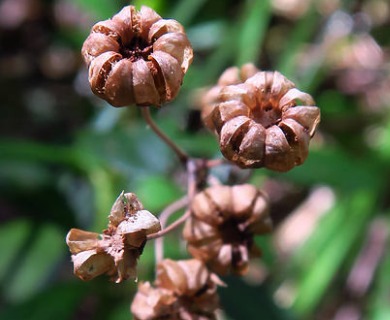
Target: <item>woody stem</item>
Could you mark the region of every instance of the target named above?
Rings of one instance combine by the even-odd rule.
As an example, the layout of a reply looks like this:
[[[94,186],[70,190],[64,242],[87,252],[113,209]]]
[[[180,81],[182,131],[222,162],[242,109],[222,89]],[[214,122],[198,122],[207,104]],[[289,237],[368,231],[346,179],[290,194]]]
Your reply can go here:
[[[150,127],[156,134],[162,140],[173,150],[178,157],[179,159],[182,163],[186,163],[188,160],[188,155],[171,140],[156,124],[153,120],[151,116],[149,107],[144,107],[142,108],[141,109],[142,115],[146,122]]]

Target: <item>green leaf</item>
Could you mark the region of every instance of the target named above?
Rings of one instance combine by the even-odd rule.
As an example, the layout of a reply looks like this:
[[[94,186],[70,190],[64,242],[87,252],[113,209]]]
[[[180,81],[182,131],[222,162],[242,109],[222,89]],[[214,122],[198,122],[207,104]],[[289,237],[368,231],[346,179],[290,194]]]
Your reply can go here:
[[[31,231],[31,225],[29,221],[20,219],[1,225],[0,230],[0,250],[1,254],[0,265],[0,282],[3,282],[5,277],[11,273],[15,267],[15,264],[20,254],[24,244],[27,239],[28,235]]]
[[[198,15],[199,11],[202,7],[207,1],[208,0],[199,0],[195,1],[191,0],[183,0],[178,2],[170,14],[171,17],[179,21],[182,25],[186,26],[190,23],[192,19]]]
[[[239,29],[238,46],[241,50],[239,50],[236,62],[237,65],[240,66],[245,63],[252,62],[256,64],[260,57],[260,52],[265,35],[271,16],[271,0],[247,0],[246,3],[243,14],[241,17],[242,25]]]
[[[12,301],[18,301],[26,299],[32,296],[38,292],[50,278],[57,265],[66,252],[64,236],[66,235],[55,226],[50,224],[45,224],[31,230],[32,237],[29,238],[29,243],[23,247],[23,254],[18,257],[18,262],[14,267],[10,276],[7,280],[7,289],[5,293],[7,300]]]
[[[4,319],[21,320],[25,319],[34,320],[50,320],[54,319],[59,320],[68,320],[73,318],[76,309],[79,307],[81,298],[85,293],[87,287],[81,282],[71,282],[73,283],[59,284],[51,287],[25,301],[19,303],[15,303],[4,308],[0,313],[0,318]]]
[[[389,302],[390,292],[390,248],[389,244],[390,240],[389,236],[390,228],[390,224],[389,213],[388,211],[386,219],[383,219],[387,227],[387,246],[378,268],[374,282],[372,293],[371,293],[368,306],[368,319],[377,320],[385,320],[390,319],[390,306]]]
[[[374,195],[368,190],[360,190],[352,195],[348,196],[341,200],[341,204],[340,212],[336,211],[328,214],[338,214],[343,216],[343,220],[338,227],[332,227],[332,232],[328,232],[329,237],[324,245],[316,248],[316,254],[312,256],[311,264],[306,269],[302,270],[302,276],[298,283],[296,295],[293,305],[293,309],[300,315],[307,315],[314,311],[315,308],[323,296],[326,290],[345,260],[348,252],[353,248],[354,243],[359,240],[361,234],[363,233],[367,223],[373,212],[373,206],[375,199]],[[325,228],[321,225],[318,231],[319,233]]]
[[[374,159],[369,159],[369,156],[360,159],[349,154],[340,149],[328,146],[326,149],[312,149],[307,159],[303,165],[296,167],[283,176],[296,183],[309,186],[316,184],[325,184],[336,187],[341,190],[353,190],[362,188],[369,186],[373,189],[378,189],[385,183],[386,178],[382,173],[382,168],[378,166],[379,162]]]

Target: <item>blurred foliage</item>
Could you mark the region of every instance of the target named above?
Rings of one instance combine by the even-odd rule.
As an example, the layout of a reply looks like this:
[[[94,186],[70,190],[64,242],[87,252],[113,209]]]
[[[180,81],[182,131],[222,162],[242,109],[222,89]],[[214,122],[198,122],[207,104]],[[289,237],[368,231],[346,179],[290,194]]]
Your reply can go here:
[[[279,70],[313,95],[322,112],[321,128],[311,143],[311,154],[305,164],[283,175],[257,169],[250,178],[252,182],[266,189],[270,195],[276,232],[274,236],[258,240],[264,252],[263,259],[254,263],[251,275],[243,279],[227,278],[229,289],[220,289],[225,319],[356,319],[390,319],[389,183],[390,179],[390,63],[390,3],[385,0],[248,0],[244,1],[202,0],[135,0],[133,4],[152,6],[163,16],[177,19],[185,26],[195,51],[195,60],[186,76],[180,96],[170,105],[152,115],[169,136],[193,156],[215,158],[220,157],[216,141],[200,124],[198,104],[200,88],[213,84],[226,67],[252,61],[262,69]],[[171,152],[145,125],[136,108],[114,109],[91,95],[87,81],[87,74],[79,53],[83,41],[95,21],[108,18],[127,2],[111,0],[3,0],[0,4],[0,83],[2,115],[0,119],[0,253],[0,319],[106,319],[110,320],[129,319],[129,306],[136,287],[132,282],[116,285],[103,278],[84,283],[75,278],[64,238],[71,226],[100,232],[105,227],[107,215],[113,202],[122,190],[136,192],[146,207],[156,214],[168,204],[184,194],[183,178],[184,172]],[[321,215],[308,214],[315,222],[308,231],[306,220],[296,223],[292,231],[282,233],[283,227],[302,212],[303,205],[318,186],[326,186],[335,197],[326,207],[324,198],[316,198],[314,207]],[[148,244],[139,263],[139,279],[153,279],[154,267],[153,245]],[[180,231],[166,238],[166,255],[175,258],[186,257],[184,246],[177,241]],[[248,179],[246,173],[223,167],[214,172],[226,183]],[[286,252],[276,244],[279,237],[286,239],[306,232],[307,236]],[[364,270],[356,279],[354,270]]]

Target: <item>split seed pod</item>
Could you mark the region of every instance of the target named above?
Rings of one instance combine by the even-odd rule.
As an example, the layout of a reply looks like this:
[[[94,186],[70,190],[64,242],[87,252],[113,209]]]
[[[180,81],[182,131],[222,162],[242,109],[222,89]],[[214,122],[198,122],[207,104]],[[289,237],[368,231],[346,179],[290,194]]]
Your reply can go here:
[[[192,214],[191,218],[186,221],[182,235],[187,242],[188,251],[194,258],[199,259],[206,263],[211,270],[221,275],[232,273],[241,275],[247,272],[250,257],[260,256],[260,252],[252,237],[270,232],[272,228],[272,223],[268,213],[268,204],[266,196],[252,185],[245,184],[233,186],[223,186],[219,185],[208,188],[195,196],[191,206]]]
[[[89,69],[89,82],[92,90],[95,94],[115,107],[131,105],[146,106],[152,105],[159,106],[174,99],[178,93],[183,80],[184,75],[192,61],[193,53],[191,45],[181,24],[171,19],[162,19],[155,11],[143,5],[138,12],[134,6],[126,6],[111,19],[99,22],[93,26],[90,34],[84,43],[82,49],[82,54]]]
[[[310,140],[313,136],[320,119],[320,111],[310,95],[296,89],[294,84],[278,72],[258,72],[248,77],[241,77],[242,82],[224,86],[218,85],[210,90],[218,93],[205,104],[206,111],[202,114],[205,125],[219,136],[219,143],[222,154],[228,159],[242,168],[258,168],[263,167],[273,170],[283,172],[303,163],[307,157]]]
[[[148,211],[143,209],[142,204],[133,193],[122,193],[113,204],[109,218],[109,222],[108,229],[104,230],[103,234],[94,233],[78,229],[71,229],[66,237],[66,241],[72,255],[72,259],[74,266],[74,274],[84,281],[90,280],[100,275],[105,274],[109,275],[115,282],[120,282],[129,278],[136,278],[136,271],[137,259],[141,255],[148,234],[158,232],[161,228],[159,220]]]
[[[157,278],[153,287],[149,282],[139,284],[138,291],[131,305],[131,311],[135,320],[172,319],[190,319],[207,320],[216,319],[215,312],[219,305],[219,299],[217,293],[217,285],[224,285],[220,279],[214,274],[210,273],[202,262],[196,259],[176,261],[166,259],[157,266]]]

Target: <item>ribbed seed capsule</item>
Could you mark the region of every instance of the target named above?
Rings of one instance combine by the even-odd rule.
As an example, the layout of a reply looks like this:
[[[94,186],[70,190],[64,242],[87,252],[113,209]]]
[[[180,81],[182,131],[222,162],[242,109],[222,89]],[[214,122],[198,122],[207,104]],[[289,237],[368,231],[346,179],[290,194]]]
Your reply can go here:
[[[320,111],[309,94],[299,91],[294,84],[278,72],[254,72],[252,67],[248,78],[234,78],[224,86],[219,83],[206,94],[202,115],[205,125],[219,136],[219,142],[222,155],[242,168],[258,168],[263,167],[277,171],[287,171],[304,162],[308,154],[309,143],[320,120]],[[220,78],[224,79],[227,75],[223,74]]]
[[[260,255],[260,251],[256,246],[253,239],[254,236],[270,232],[272,228],[272,223],[268,213],[268,204],[266,196],[252,185],[246,184],[233,186],[213,186],[196,195],[192,203],[192,217],[186,223],[183,232],[183,236],[188,245],[188,250],[193,257],[204,261],[213,272],[222,275],[230,273],[243,275],[247,270],[250,258]]]
[[[174,20],[162,19],[158,14],[144,5],[138,12],[134,6],[126,6],[111,19],[99,22],[93,26],[90,34],[84,43],[82,49],[82,54],[89,69],[89,80],[92,91],[98,96],[112,105],[117,107],[135,104],[139,106],[147,106],[152,105],[159,106],[174,99],[180,90],[184,75],[192,61],[193,55],[192,48],[181,24]]]
[[[135,320],[170,319],[188,319],[209,320],[216,319],[215,312],[219,305],[219,299],[217,293],[217,285],[224,285],[215,274],[210,273],[202,262],[196,259],[175,261],[166,259],[157,266],[157,278],[153,287],[149,282],[139,284],[137,292],[131,306],[131,311]]]

